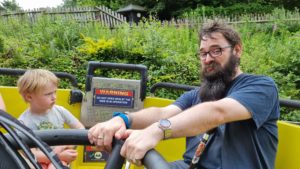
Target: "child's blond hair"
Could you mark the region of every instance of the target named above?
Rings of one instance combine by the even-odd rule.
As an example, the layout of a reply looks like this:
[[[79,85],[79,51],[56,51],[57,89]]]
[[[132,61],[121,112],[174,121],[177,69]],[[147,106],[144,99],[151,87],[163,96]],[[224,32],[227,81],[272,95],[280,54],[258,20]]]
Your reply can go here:
[[[19,92],[23,97],[24,99],[24,95],[28,93],[32,93],[39,92],[44,88],[48,85],[46,84],[53,83],[54,85],[58,85],[59,81],[55,74],[50,71],[43,69],[30,69],[32,70],[27,70],[18,80],[17,85]]]

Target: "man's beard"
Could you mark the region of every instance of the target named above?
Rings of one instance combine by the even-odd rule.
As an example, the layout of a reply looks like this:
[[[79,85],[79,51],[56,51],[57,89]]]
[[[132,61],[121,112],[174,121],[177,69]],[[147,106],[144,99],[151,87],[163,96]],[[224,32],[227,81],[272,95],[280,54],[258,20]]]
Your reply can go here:
[[[208,66],[212,66],[215,70],[215,72],[211,73],[207,73],[205,70],[205,66],[202,70],[201,77],[202,75],[202,81],[200,93],[201,102],[209,101],[213,101],[221,99],[225,97],[227,90],[227,88],[235,75],[236,75],[236,68],[239,64],[239,58],[232,54],[231,55],[228,61],[224,66],[225,67],[221,67],[221,65],[215,62],[213,62]]]

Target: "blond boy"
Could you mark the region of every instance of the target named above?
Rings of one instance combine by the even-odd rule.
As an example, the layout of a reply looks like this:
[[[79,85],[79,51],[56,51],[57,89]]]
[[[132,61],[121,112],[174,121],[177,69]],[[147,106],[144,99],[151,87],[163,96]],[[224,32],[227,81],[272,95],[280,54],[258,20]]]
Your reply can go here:
[[[32,130],[55,129],[60,129],[64,128],[65,122],[70,128],[79,129],[85,129],[81,122],[68,111],[68,110],[61,106],[56,105],[56,92],[58,87],[59,79],[51,72],[47,70],[41,69],[33,69],[25,72],[18,80],[17,84],[19,92],[22,96],[25,101],[29,104],[29,107],[20,115],[19,120]],[[73,149],[68,146],[54,146],[54,151],[58,156],[64,165],[68,165],[70,162],[75,160],[77,156],[77,151]],[[32,149],[32,150],[36,157],[38,162],[41,164],[43,169],[50,169],[54,168],[54,167],[49,160],[41,151],[36,149]]]

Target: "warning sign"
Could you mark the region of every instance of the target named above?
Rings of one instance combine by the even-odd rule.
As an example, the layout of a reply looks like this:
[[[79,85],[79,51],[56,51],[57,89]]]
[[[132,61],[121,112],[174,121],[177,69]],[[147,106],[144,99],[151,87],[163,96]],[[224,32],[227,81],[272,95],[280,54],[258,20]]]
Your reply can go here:
[[[120,107],[133,108],[134,104],[134,90],[125,90],[111,89],[95,88],[94,91],[94,98],[93,105],[96,106],[101,106]]]

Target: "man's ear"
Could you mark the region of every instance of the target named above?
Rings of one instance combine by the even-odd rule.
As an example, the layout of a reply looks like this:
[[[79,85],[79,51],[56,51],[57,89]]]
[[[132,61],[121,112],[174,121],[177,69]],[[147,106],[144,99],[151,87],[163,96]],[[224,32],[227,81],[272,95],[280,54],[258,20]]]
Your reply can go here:
[[[242,53],[242,45],[240,44],[236,44],[238,45],[235,45],[234,49],[233,54],[240,58],[240,57]]]

